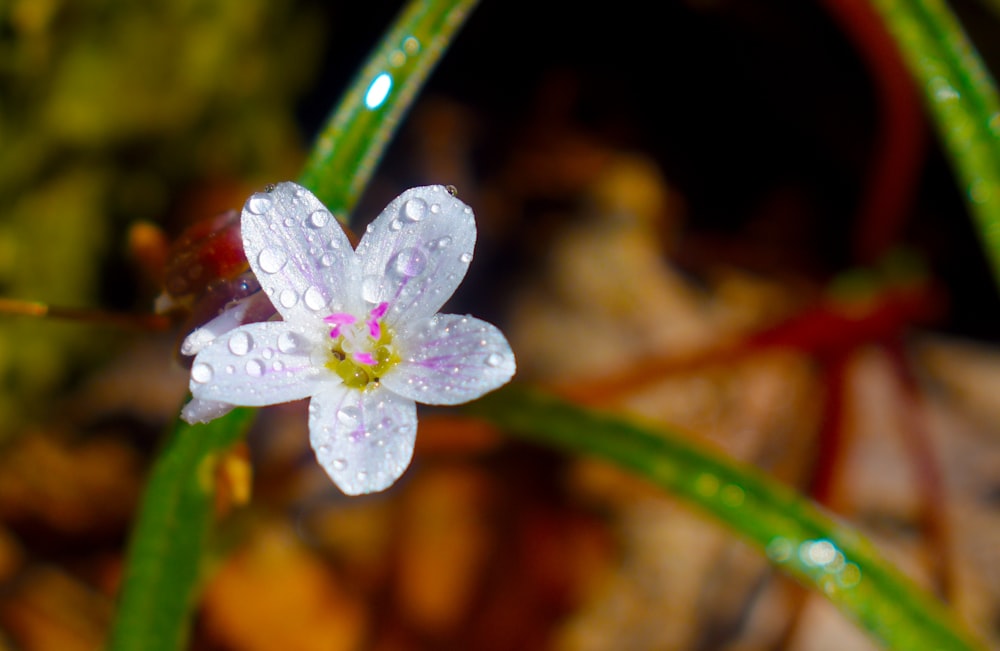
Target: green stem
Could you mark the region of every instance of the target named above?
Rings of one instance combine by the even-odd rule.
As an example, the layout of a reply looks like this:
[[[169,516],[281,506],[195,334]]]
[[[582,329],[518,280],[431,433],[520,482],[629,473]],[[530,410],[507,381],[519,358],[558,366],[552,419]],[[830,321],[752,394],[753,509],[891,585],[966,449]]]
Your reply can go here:
[[[754,470],[699,449],[679,436],[640,425],[621,418],[596,413],[517,387],[506,387],[468,406],[466,410],[533,442],[598,457],[641,475],[671,494],[688,500],[764,551],[772,563],[826,597],[867,630],[874,639],[889,648],[910,651],[922,649],[967,650],[980,648],[953,618],[949,611],[889,565],[862,536],[789,488]]]
[[[410,3],[355,78],[316,142],[299,180],[312,191],[336,215],[344,222],[371,178],[372,174],[400,121],[413,102],[424,82],[476,4],[477,0],[424,0]]]
[[[873,0],[873,4],[892,34],[920,88],[962,186],[964,199],[974,219],[998,284],[1000,286],[1000,99],[994,82],[948,6],[940,0]]]
[[[212,423],[194,426],[178,423],[153,468],[133,534],[123,580],[121,601],[109,646],[111,650],[158,649],[185,649],[189,631],[189,616],[195,600],[201,565],[201,556],[214,515],[215,471],[218,462],[231,446],[243,438],[252,420],[254,410],[240,409]]]

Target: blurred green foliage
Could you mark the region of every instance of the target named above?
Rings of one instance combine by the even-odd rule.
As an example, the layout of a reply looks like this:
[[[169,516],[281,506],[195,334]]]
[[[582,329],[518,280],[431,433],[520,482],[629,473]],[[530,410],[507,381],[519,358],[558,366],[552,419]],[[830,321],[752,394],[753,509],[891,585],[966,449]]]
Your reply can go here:
[[[0,3],[0,235],[0,296],[43,301],[58,305],[100,307],[101,299],[111,294],[108,259],[120,269],[125,265],[124,238],[129,223],[139,219],[161,222],[181,207],[185,193],[210,191],[216,185],[299,168],[303,143],[294,123],[293,103],[312,77],[322,49],[324,24],[310,5],[249,0],[238,2],[190,0],[119,1],[111,0],[14,0]],[[66,385],[75,370],[95,361],[117,336],[106,330],[4,317],[0,322],[0,437],[6,437],[42,406],[42,397]],[[148,295],[131,306],[137,310],[149,310]],[[184,214],[185,221],[210,216]]]

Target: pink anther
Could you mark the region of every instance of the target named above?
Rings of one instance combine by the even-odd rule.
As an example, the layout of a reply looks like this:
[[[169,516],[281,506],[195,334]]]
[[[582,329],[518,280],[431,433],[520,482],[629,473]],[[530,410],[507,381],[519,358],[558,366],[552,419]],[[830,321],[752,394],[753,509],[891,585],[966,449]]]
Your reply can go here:
[[[349,325],[355,323],[357,319],[353,315],[346,313],[334,313],[324,318],[324,322],[335,326],[330,331],[330,338],[336,338],[340,336],[340,326],[345,325]]]
[[[381,328],[379,319],[384,316],[388,308],[388,302],[382,302],[370,311],[370,318],[365,322],[368,326],[369,334],[371,338],[377,341],[381,336]]]

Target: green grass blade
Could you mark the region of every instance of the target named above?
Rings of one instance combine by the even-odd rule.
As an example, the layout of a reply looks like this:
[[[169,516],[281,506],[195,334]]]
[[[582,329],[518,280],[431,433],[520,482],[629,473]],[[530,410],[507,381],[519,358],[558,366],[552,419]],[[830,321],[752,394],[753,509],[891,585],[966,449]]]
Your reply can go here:
[[[995,84],[956,18],[942,0],[873,0],[873,4],[893,36],[922,92],[963,191],[963,196],[974,219],[996,279],[1000,286],[1000,102]]]
[[[299,181],[314,192],[336,216],[344,220],[369,182],[376,166],[398,125],[431,71],[444,53],[471,10],[475,7],[477,0],[424,0],[410,3],[352,82],[339,106],[331,116],[316,142]],[[389,85],[384,96],[378,91],[387,81]]]
[[[678,436],[609,415],[603,415],[515,387],[508,386],[468,406],[467,411],[490,420],[508,431],[531,441],[607,460],[650,480],[659,487],[694,504],[764,551],[775,565],[823,595],[864,628],[879,644],[902,651],[926,649],[959,651],[980,648],[955,621],[950,612],[888,564],[858,533],[830,516],[795,491],[753,469],[703,451]]]

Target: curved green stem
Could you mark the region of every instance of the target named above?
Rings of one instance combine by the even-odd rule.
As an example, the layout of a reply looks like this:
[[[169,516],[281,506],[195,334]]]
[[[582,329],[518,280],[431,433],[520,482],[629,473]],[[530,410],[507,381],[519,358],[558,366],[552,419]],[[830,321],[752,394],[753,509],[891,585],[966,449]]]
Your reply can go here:
[[[686,499],[765,552],[772,563],[826,597],[869,632],[874,639],[889,648],[903,650],[970,650],[979,648],[943,606],[889,565],[863,537],[788,487],[755,470],[701,450],[679,436],[608,415],[597,413],[517,387],[506,387],[468,406],[466,410],[533,442],[553,446],[574,453],[586,453],[611,462],[648,479],[671,494]]]
[[[345,220],[370,180],[376,166],[403,116],[411,105],[424,82],[476,4],[478,0],[425,0],[410,3],[355,78],[316,142],[298,181],[311,190],[340,220]]]
[[[1000,285],[1000,101],[995,84],[952,12],[942,0],[873,0],[873,4],[891,32],[922,92],[963,190],[963,197],[975,221],[998,285]]]

